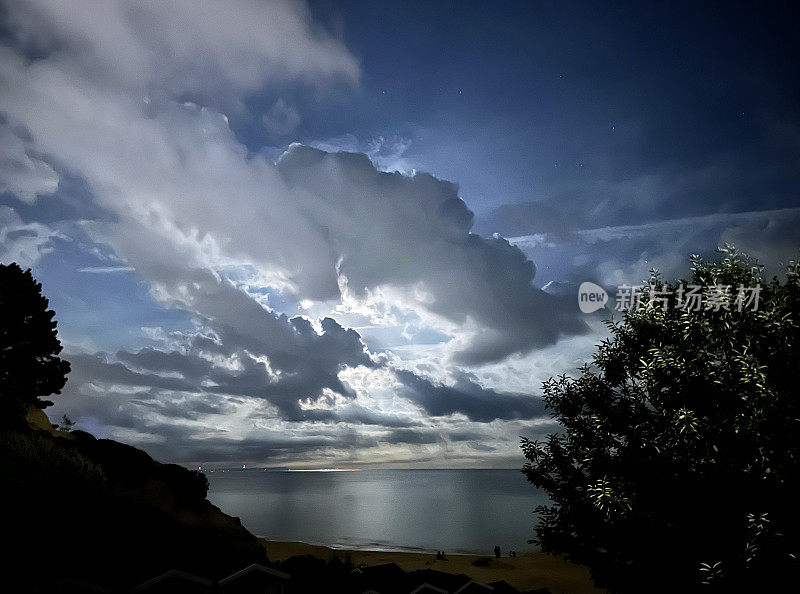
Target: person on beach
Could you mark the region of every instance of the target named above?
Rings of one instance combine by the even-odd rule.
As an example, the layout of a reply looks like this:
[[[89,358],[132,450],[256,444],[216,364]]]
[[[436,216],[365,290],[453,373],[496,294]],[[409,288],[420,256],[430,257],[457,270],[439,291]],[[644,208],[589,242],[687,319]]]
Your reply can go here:
[[[501,554],[501,550],[499,546],[500,545],[495,545],[494,549],[494,553],[496,558],[500,558]]]

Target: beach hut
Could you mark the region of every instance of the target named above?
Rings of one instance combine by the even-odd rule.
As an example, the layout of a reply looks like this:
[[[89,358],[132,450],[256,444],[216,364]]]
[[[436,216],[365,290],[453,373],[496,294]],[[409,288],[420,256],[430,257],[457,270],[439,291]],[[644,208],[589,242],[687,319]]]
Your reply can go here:
[[[219,581],[218,584],[221,591],[226,594],[287,594],[290,575],[272,568],[257,564],[253,564]]]
[[[394,563],[387,563],[378,565],[360,568],[361,574],[350,574],[358,578],[356,582],[359,586],[355,591],[363,591],[368,589],[372,589],[385,594],[407,594],[411,589],[411,584],[408,580],[406,572]]]
[[[361,573],[369,578],[384,581],[395,581],[405,578],[406,572],[395,563],[385,563],[382,564],[360,568]]]
[[[470,577],[464,574],[452,574],[428,568],[428,569],[417,570],[409,573],[408,576],[409,581],[416,586],[426,584],[436,587],[448,593],[455,592],[471,581]]]
[[[211,592],[213,587],[213,582],[207,579],[188,573],[176,570],[170,570],[137,586],[131,590],[132,594],[205,594]]]

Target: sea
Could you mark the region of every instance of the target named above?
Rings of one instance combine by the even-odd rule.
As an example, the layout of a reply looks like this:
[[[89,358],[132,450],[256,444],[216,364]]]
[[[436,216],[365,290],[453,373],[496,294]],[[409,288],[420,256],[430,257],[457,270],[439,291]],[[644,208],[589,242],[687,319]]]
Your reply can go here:
[[[240,518],[244,526],[257,536],[278,541],[298,541],[337,548],[391,551],[444,551],[448,553],[491,554],[494,546],[499,545],[504,552],[512,549],[521,553],[535,549],[527,542],[534,536],[535,506],[549,503],[547,495],[528,483],[519,469],[380,470],[376,469],[312,471],[251,469],[218,470],[207,473],[210,485],[208,498],[226,513]]]

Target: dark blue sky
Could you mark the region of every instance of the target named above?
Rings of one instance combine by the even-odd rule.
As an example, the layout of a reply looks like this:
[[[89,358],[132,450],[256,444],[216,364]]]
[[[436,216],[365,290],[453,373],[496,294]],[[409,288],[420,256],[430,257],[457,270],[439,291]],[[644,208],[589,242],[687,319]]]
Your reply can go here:
[[[393,2],[311,2],[312,13],[339,35],[363,65],[362,85],[354,92],[338,92],[323,108],[307,111],[294,136],[306,141],[350,133],[363,140],[377,135],[410,139],[407,156],[422,169],[459,183],[469,206],[481,215],[501,204],[534,201],[550,202],[580,216],[597,201],[611,199],[593,223],[611,225],[722,212],[734,212],[796,206],[800,91],[798,64],[797,10],[786,3],[608,3],[512,2],[502,3],[408,2],[399,11]],[[598,197],[594,181],[610,185],[650,175],[670,179],[693,174],[702,178],[687,187],[665,188],[636,206],[614,203],[613,192],[604,188]],[[240,135],[254,151],[275,141],[265,131],[243,123]],[[293,97],[300,105],[314,97],[306,88]],[[718,174],[700,175],[713,167]]]

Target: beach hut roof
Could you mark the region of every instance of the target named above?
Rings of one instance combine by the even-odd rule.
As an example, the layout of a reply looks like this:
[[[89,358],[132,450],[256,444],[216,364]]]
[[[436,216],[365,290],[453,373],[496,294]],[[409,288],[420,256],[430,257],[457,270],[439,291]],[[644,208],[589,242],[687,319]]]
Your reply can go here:
[[[494,591],[500,594],[519,594],[519,590],[515,588],[503,580],[494,582],[490,582],[488,585],[494,589]]]
[[[486,593],[491,592],[494,590],[492,587],[483,585],[473,581],[469,581],[460,588],[456,590],[454,594],[471,594]]]
[[[408,578],[413,582],[419,584],[425,583],[435,586],[448,592],[454,592],[464,585],[470,582],[471,578],[464,574],[452,574],[428,568],[427,569],[417,570],[410,573]]]
[[[219,581],[219,586],[224,586],[254,572],[257,572],[270,575],[282,580],[286,580],[290,579],[290,575],[281,571],[255,563],[242,569]]]
[[[448,594],[448,592],[443,589],[430,584],[429,585],[427,582],[420,585],[409,594]]]
[[[197,584],[199,586],[210,589],[213,584],[212,581],[189,573],[173,569],[149,580],[132,589],[132,592],[145,592],[150,589],[169,581],[179,581]]]
[[[387,563],[371,566],[361,568],[362,572],[369,575],[395,575],[406,574],[396,563]]]

